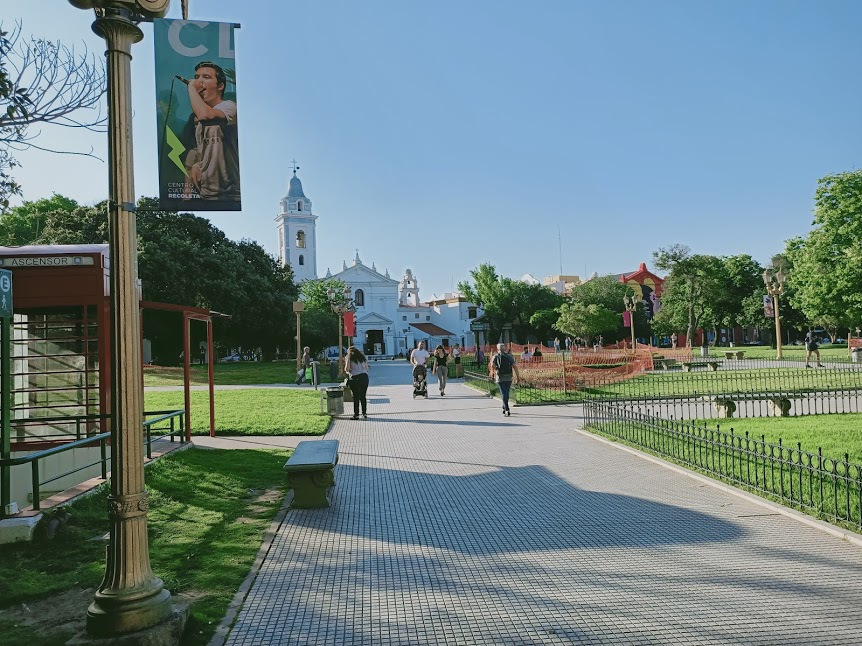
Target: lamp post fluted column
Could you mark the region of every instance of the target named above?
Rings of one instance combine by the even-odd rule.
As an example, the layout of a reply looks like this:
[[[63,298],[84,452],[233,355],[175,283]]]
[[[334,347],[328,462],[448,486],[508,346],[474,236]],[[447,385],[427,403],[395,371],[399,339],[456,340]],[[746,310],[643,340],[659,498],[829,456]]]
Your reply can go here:
[[[624,300],[625,310],[629,313],[629,317],[632,340],[632,350],[636,349],[636,341],[634,319],[634,315],[637,308],[637,301],[634,296],[624,296]]]
[[[151,569],[147,531],[148,495],[144,485],[143,434],[143,395],[140,344],[140,319],[137,280],[137,250],[132,145],[131,46],[144,37],[135,21],[165,15],[169,0],[69,0],[78,8],[95,8],[97,17],[92,26],[94,32],[106,40],[108,122],[110,292],[111,302],[111,403],[112,425],[111,458],[111,491],[108,497],[109,536],[104,577],[87,612],[87,631],[94,636],[115,636],[156,626],[170,617],[173,611],[170,593]]]
[[[781,269],[767,268],[762,275],[768,294],[772,297],[775,321],[776,335],[777,359],[782,360],[782,343],[779,304],[779,296],[783,294],[786,277]]]

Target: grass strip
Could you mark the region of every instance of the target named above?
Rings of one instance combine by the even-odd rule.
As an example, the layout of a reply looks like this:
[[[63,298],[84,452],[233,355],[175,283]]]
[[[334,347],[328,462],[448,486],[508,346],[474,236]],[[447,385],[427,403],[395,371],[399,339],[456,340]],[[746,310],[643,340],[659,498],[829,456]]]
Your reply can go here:
[[[251,389],[215,390],[215,406],[216,434],[221,435],[253,436],[258,435],[322,435],[329,428],[330,416],[320,414],[320,391],[289,389]],[[209,434],[209,393],[205,391],[192,391],[191,396],[191,434]],[[172,391],[164,392],[147,390],[145,394],[145,409],[149,411],[164,410],[179,410],[184,408],[184,395],[182,391]]]
[[[276,362],[243,362],[214,364],[214,385],[262,385],[295,383],[297,373],[295,361],[278,361]],[[144,366],[144,386],[182,386],[184,382],[184,372],[183,367]],[[190,385],[208,385],[208,366],[197,364],[190,367]],[[320,365],[319,376],[322,381],[329,381],[329,365]]]
[[[163,458],[146,469],[146,485],[151,497],[148,521],[151,567],[172,593],[190,601],[190,616],[183,644],[207,644],[251,566],[262,541],[263,534],[282,503],[285,492],[283,465],[290,453],[286,451],[188,449]],[[107,486],[98,493],[69,505],[71,519],[52,542],[5,545],[0,567],[0,638],[3,644],[42,645],[63,644],[74,632],[50,611],[23,623],[9,618],[12,610],[43,600],[51,604],[70,590],[81,603],[81,619],[93,597],[80,591],[98,587],[104,571],[105,537],[109,527],[106,512]]]

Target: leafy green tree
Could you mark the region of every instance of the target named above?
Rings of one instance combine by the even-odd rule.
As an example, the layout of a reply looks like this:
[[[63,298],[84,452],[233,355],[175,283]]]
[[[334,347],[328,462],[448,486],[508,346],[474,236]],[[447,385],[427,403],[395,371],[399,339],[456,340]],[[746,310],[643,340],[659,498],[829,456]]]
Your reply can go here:
[[[815,195],[815,211],[813,228],[806,237],[788,240],[786,254],[793,267],[787,283],[793,289],[789,301],[803,313],[810,323],[821,325],[835,335],[839,328],[854,327],[862,321],[862,233],[862,169],[827,176],[819,180]]]
[[[617,276],[602,276],[591,279],[572,288],[567,303],[572,304],[579,304],[585,306],[596,305],[615,314],[616,325],[599,331],[606,342],[614,342],[630,336],[630,332],[623,325],[622,312],[624,308],[623,303],[624,297],[631,294],[631,288],[620,281]],[[651,336],[651,321],[648,321],[642,307],[638,307],[635,313],[635,329],[639,337]],[[561,329],[559,322],[556,329]],[[591,337],[583,337],[586,341]]]
[[[304,346],[309,346],[314,355],[328,346],[337,345],[338,339],[338,319],[336,314],[332,311],[328,295],[330,289],[341,295],[347,285],[342,281],[333,277],[320,280],[306,280],[301,283],[300,290],[300,299],[304,305],[304,312],[301,316],[302,334],[302,341]]]
[[[485,321],[490,325],[489,339],[501,338],[503,325],[510,324],[515,339],[525,342],[532,336],[546,340],[550,334],[546,315],[541,316],[532,321],[534,315],[545,310],[554,310],[563,302],[562,298],[551,289],[540,285],[531,285],[497,275],[495,266],[485,263],[470,272],[473,282],[460,281],[457,288],[467,299],[483,308]]]
[[[578,337],[588,340],[593,339],[599,336],[611,335],[620,328],[620,314],[610,310],[602,305],[596,304],[586,304],[578,302],[564,303],[560,308],[560,314],[555,327],[561,332],[572,337]]]
[[[721,306],[726,279],[722,260],[714,256],[702,255],[692,255],[689,248],[683,245],[673,245],[666,248],[661,248],[652,255],[657,268],[670,272],[663,286],[662,306],[654,324],[664,332],[668,332],[668,323],[672,321],[677,325],[685,320],[686,344],[691,347],[693,333],[699,328],[716,328],[721,317]]]

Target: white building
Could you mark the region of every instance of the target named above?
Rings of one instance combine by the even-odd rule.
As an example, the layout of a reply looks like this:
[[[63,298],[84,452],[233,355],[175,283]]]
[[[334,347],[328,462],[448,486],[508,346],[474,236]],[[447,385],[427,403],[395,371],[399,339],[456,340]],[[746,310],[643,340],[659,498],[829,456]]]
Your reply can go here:
[[[294,168],[287,195],[280,202],[280,212],[275,219],[277,224],[279,248],[279,261],[283,267],[290,265],[293,271],[294,282],[298,284],[303,280],[310,279],[314,280],[318,279],[316,265],[316,236],[315,229],[317,216],[312,213],[312,203],[304,194],[300,179],[296,175],[296,168]]]
[[[374,263],[369,267],[362,262],[357,251],[351,267],[343,262],[341,271],[333,275],[328,268],[325,277],[338,279],[350,287],[355,305],[356,332],[353,343],[369,356],[398,356],[417,346],[419,341],[425,341],[432,349],[438,345],[451,346],[457,344],[470,346],[474,343],[469,323],[482,314],[481,309],[456,294],[444,294],[443,298],[424,303],[420,299],[418,281],[410,269],[406,269],[401,281],[391,278],[388,271],[378,272]],[[287,195],[281,201],[279,214],[276,218],[279,240],[279,259],[282,266],[291,265],[295,282],[317,279],[315,222],[318,217],[313,214],[311,200],[306,197],[295,167]]]

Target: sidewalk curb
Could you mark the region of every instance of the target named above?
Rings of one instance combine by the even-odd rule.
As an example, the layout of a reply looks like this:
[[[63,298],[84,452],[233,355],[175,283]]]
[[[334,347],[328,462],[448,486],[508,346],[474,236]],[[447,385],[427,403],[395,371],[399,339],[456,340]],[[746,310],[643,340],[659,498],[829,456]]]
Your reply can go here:
[[[247,576],[242,583],[231,601],[222,620],[208,643],[208,646],[223,646],[253,584],[256,579],[265,560],[271,548],[278,531],[283,523],[290,508],[290,504],[293,498],[293,493],[290,489],[285,496],[283,503],[264,535],[263,541]]]
[[[858,546],[862,548],[862,535],[839,527],[755,495],[723,482],[695,472],[660,458],[580,428],[574,428],[576,432],[607,444],[700,482],[792,519]]]

